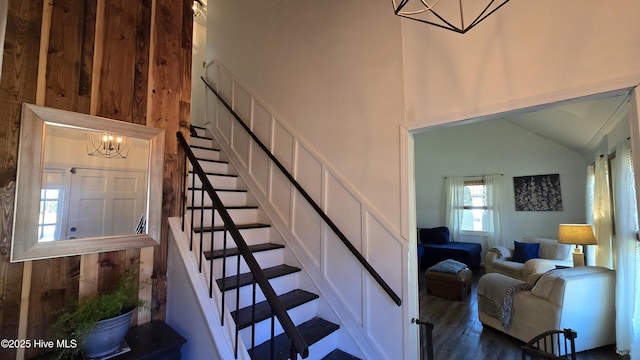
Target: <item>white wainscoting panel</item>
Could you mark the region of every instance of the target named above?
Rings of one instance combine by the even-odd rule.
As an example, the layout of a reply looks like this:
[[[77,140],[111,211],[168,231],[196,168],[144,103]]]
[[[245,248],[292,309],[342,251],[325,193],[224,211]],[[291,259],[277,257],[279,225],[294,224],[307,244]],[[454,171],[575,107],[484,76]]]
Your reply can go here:
[[[274,167],[272,167],[271,176],[270,199],[274,207],[284,222],[289,226],[291,225],[290,218],[290,210],[292,195],[292,189],[293,187],[290,182],[283,173]]]
[[[263,144],[269,148],[271,148],[271,114],[258,102],[253,102],[253,116],[252,120],[251,127],[255,135],[260,139]]]
[[[320,267],[321,263],[322,245],[321,239],[322,233],[322,220],[319,216],[302,196],[296,191],[292,208],[293,210],[292,229],[294,234],[306,251],[310,257],[314,260],[315,266]]]
[[[273,129],[273,141],[272,150],[275,156],[286,169],[292,174],[292,166],[294,147],[294,139],[292,134],[278,122],[275,122]]]
[[[405,340],[412,328],[407,317],[407,298],[403,299],[403,306],[397,306],[373,279],[332,230],[323,221],[289,181],[253,141],[248,139],[238,125],[230,125],[232,119],[222,105],[210,106],[210,102],[216,102],[215,96],[208,91],[207,119],[210,123],[210,129],[217,139],[223,141],[222,147],[231,149],[234,156],[230,157],[239,173],[248,174],[251,178],[247,186],[252,188],[261,207],[271,209],[268,215],[301,266],[307,269],[310,279],[329,302],[337,318],[369,359],[399,359],[415,352],[404,349]],[[408,241],[404,240],[382,216],[321,157],[260,100],[235,79],[227,69],[217,62],[209,64],[206,73],[213,85],[244,119],[256,134],[303,187],[362,255],[402,299],[408,292],[402,285],[408,281]]]
[[[249,171],[253,179],[260,189],[262,193],[262,195],[267,196],[269,187],[269,179],[270,165],[268,157],[264,152],[257,148],[257,144],[256,146],[253,142],[250,149],[251,153],[251,165]]]
[[[232,138],[233,136],[232,147],[236,154],[242,162],[245,168],[249,166],[250,154],[250,145],[251,141],[250,137],[246,131],[234,120],[233,125]]]
[[[335,291],[358,323],[363,326],[363,291],[362,287],[363,281],[363,269],[359,262],[352,255],[338,237],[332,231],[328,230],[325,233],[325,242],[324,251],[323,272]]]
[[[326,199],[325,211],[327,214],[350,241],[354,247],[362,253],[362,203],[350,192],[332,175],[328,175],[327,179],[325,199]]]
[[[295,179],[300,183],[305,190],[317,204],[322,204],[322,194],[323,170],[321,162],[305,147],[299,143],[297,143],[295,168],[294,175]]]
[[[248,121],[248,119],[251,119],[251,113],[252,103],[251,96],[246,90],[241,87],[233,86],[233,106],[234,110],[244,121]]]

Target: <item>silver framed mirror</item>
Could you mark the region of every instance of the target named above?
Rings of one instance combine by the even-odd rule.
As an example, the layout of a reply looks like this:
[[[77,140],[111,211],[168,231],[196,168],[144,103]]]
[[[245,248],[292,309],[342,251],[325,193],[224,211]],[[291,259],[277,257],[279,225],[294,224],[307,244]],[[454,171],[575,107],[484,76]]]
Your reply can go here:
[[[93,253],[159,245],[160,239],[164,147],[164,130],[105,118],[23,103],[18,159],[11,257],[11,262]]]

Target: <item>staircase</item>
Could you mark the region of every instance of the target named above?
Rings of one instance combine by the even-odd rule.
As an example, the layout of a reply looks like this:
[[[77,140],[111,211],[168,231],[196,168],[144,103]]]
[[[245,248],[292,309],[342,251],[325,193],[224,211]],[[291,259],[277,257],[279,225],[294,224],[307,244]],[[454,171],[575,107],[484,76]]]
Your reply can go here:
[[[215,141],[206,135],[205,129],[193,127],[190,146],[200,165],[236,224],[250,249],[309,348],[309,359],[325,359],[334,360],[358,358],[339,349],[342,332],[339,325],[327,319],[332,316],[304,273],[287,250],[276,231],[272,229],[267,219],[243,185],[243,181],[237,176],[221,150],[215,148]],[[240,338],[252,359],[289,359],[289,340],[282,330],[263,294],[256,286],[245,262],[239,255],[232,238],[225,235],[225,230],[219,216],[212,216],[212,201],[203,189],[199,179],[190,171],[188,181],[186,221],[191,223],[193,247],[196,255],[202,250],[201,276],[212,278],[223,293],[223,306],[231,312]]]

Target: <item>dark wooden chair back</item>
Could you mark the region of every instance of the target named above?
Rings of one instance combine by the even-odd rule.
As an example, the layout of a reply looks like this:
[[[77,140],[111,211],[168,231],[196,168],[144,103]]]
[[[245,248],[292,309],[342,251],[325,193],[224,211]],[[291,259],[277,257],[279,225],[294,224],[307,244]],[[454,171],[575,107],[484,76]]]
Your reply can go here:
[[[552,330],[541,333],[522,346],[522,359],[525,360],[529,359],[536,360],[540,359],[561,360],[569,359],[576,360],[575,341],[577,334],[573,329],[565,329],[563,330]]]

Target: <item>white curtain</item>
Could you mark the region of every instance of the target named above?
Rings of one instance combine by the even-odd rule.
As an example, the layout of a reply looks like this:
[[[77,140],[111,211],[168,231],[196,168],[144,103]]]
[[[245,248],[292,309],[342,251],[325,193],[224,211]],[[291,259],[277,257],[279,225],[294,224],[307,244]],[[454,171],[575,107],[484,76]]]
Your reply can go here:
[[[613,268],[613,250],[612,221],[610,193],[609,172],[608,159],[602,155],[596,160],[595,169],[594,201],[593,204],[593,218],[594,234],[597,240],[595,265],[604,267]]]
[[[632,359],[640,359],[640,306],[640,266],[639,247],[635,237],[638,230],[638,219],[630,141],[628,140],[617,146],[615,159],[612,168],[615,211],[616,238],[615,242],[616,258],[616,346],[619,353],[630,353]]]
[[[445,179],[446,199],[447,208],[446,209],[446,223],[452,237],[453,241],[460,241],[461,228],[464,204],[464,178],[461,176],[450,176]]]
[[[586,196],[585,200],[586,206],[586,216],[587,222],[593,226],[594,224],[594,204],[595,182],[595,165],[589,165],[587,168],[586,191]],[[596,245],[586,245],[585,251],[586,265],[594,265],[595,263]]]
[[[488,225],[487,228],[487,242],[489,247],[498,246],[507,246],[503,230],[502,211],[503,176],[499,174],[485,176],[485,182],[487,190]]]

